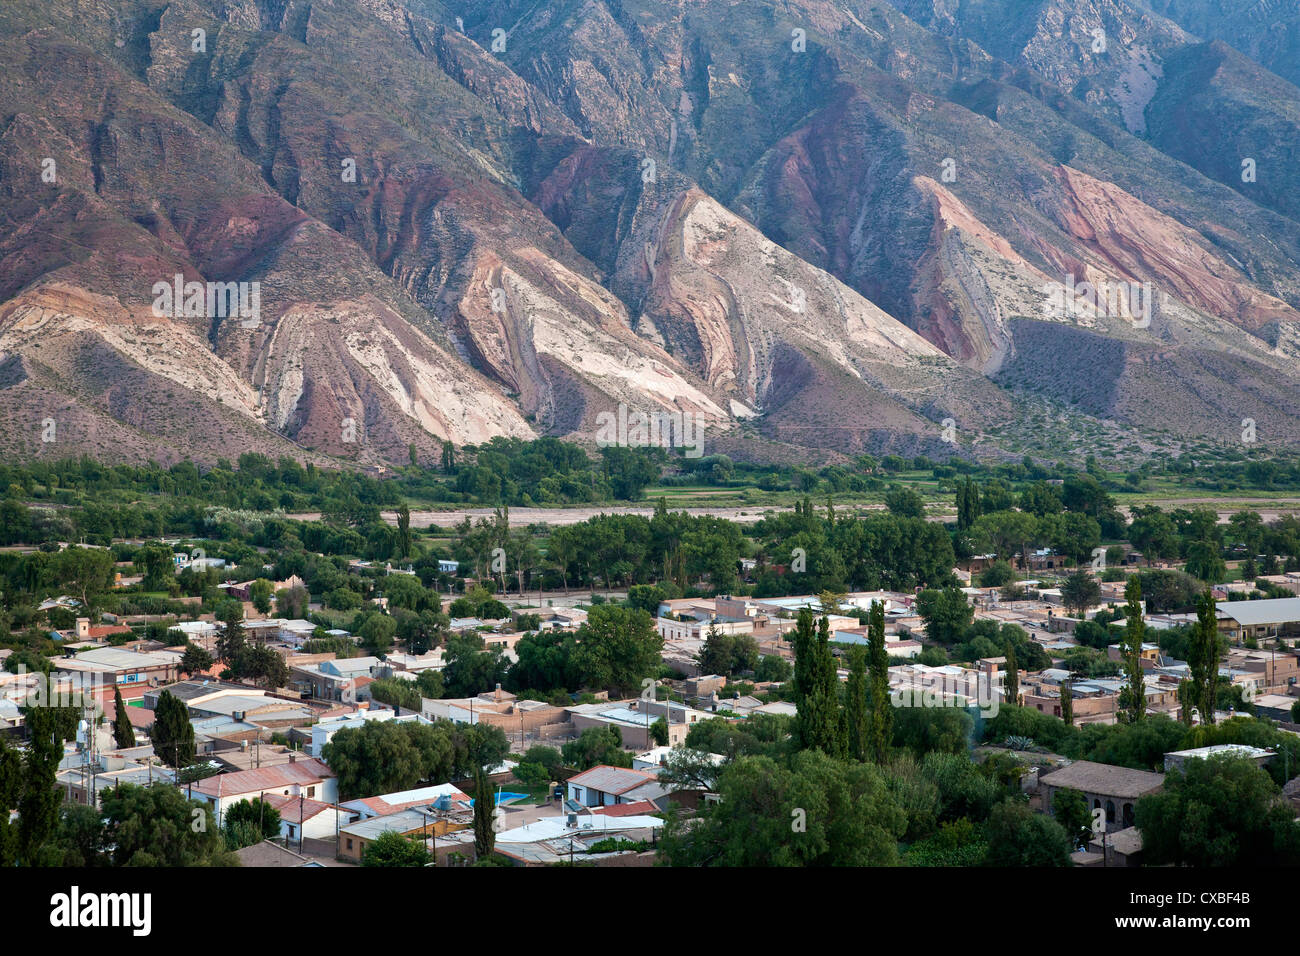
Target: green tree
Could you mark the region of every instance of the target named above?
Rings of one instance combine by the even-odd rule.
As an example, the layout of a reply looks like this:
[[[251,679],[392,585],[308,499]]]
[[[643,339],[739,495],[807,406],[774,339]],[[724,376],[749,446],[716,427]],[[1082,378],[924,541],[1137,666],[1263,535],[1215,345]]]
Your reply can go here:
[[[227,842],[234,850],[262,840],[274,839],[280,835],[281,825],[280,811],[263,799],[259,798],[252,800],[240,800],[228,808],[223,815],[222,825],[227,831]]]
[[[496,684],[506,682],[509,664],[500,646],[486,647],[481,636],[473,632],[466,632],[449,638],[443,652],[445,665],[442,673],[445,695],[449,697],[466,697],[494,689]]]
[[[539,765],[545,770],[548,780],[558,780],[563,769],[563,759],[559,750],[545,745],[533,745],[524,755],[522,760]]]
[[[115,744],[120,749],[134,747],[136,743],[134,731],[119,689],[116,685],[114,691],[114,700],[115,714],[113,729]]]
[[[949,646],[959,643],[973,618],[974,612],[965,595],[959,588],[951,587],[942,590],[934,589],[923,590],[918,594],[916,602],[917,611],[925,624],[927,637],[930,641]]]
[[[1052,812],[1056,822],[1060,824],[1069,838],[1073,848],[1086,846],[1092,837],[1092,815],[1085,797],[1078,790],[1063,788],[1056,791],[1052,805]]]
[[[576,646],[571,658],[573,686],[607,689],[620,695],[626,695],[639,688],[643,679],[654,676],[659,665],[663,641],[649,615],[643,610],[606,605],[591,607],[588,617],[575,634]]]
[[[769,654],[761,657],[754,671],[754,681],[782,683],[789,680],[793,671],[791,664],[779,656]]]
[[[16,804],[19,816],[17,839],[18,859],[27,866],[43,864],[43,850],[54,835],[58,826],[61,795],[56,785],[56,775],[63,753],[64,729],[60,727],[59,715],[53,708],[35,707],[26,711],[30,740],[22,771],[23,786]]]
[[[667,598],[667,593],[664,588],[656,585],[648,585],[641,584],[631,586],[628,591],[628,603],[631,607],[638,608],[645,611],[652,616],[657,616],[659,607]]]
[[[895,799],[883,772],[872,764],[838,761],[815,749],[794,754],[788,767],[763,756],[742,757],[721,770],[717,784],[720,802],[703,807],[690,827],[676,817],[669,818],[661,844],[661,862],[675,866],[890,866],[897,861],[897,842],[907,827],[906,815]]]
[[[1122,648],[1124,674],[1126,685],[1119,704],[1126,709],[1126,718],[1129,723],[1138,723],[1145,715],[1145,685],[1141,663],[1142,646],[1145,634],[1145,624],[1143,618],[1141,586],[1138,577],[1134,576],[1129,579],[1125,592],[1127,602],[1125,635]]]
[[[1001,587],[1015,581],[1015,572],[1010,563],[1004,560],[998,560],[986,567],[979,577],[979,586],[984,588],[995,587]]]
[[[894,710],[890,696],[888,671],[889,657],[886,647],[883,602],[873,601],[868,616],[871,715],[870,719],[871,757],[878,765],[884,766],[888,758],[890,745],[893,735]]]
[[[258,685],[270,690],[285,686],[290,678],[290,672],[284,658],[273,648],[265,644],[245,645],[238,653],[231,669],[237,678],[252,678]]]
[[[656,746],[667,746],[670,738],[670,730],[668,725],[663,717],[660,717],[651,724],[650,731],[651,738]]]
[[[1197,622],[1193,625],[1188,647],[1187,657],[1191,672],[1191,699],[1201,715],[1202,724],[1215,724],[1215,703],[1218,691],[1218,673],[1220,657],[1220,639],[1217,618],[1217,605],[1208,587],[1197,601]]]
[[[322,758],[337,775],[341,800],[411,789],[421,780],[424,764],[419,751],[401,725],[391,722],[368,721],[358,728],[346,728],[337,732],[322,750]]]
[[[834,658],[829,646],[828,618],[822,617],[814,628],[812,612],[806,608],[801,610],[797,621],[795,641],[796,739],[801,748],[818,748],[832,757],[841,753],[844,741],[840,731],[839,702],[839,684]]]
[[[214,614],[222,626],[216,642],[216,655],[219,660],[232,667],[246,644],[246,634],[243,624],[243,610],[240,602],[232,600],[223,603]]]
[[[608,728],[587,728],[580,733],[577,739],[563,745],[562,750],[563,764],[582,771],[601,765],[632,767],[632,755],[623,749],[621,737],[616,728]]]
[[[1070,865],[1071,839],[1063,826],[1049,817],[1033,813],[1026,804],[1014,798],[1009,798],[994,807],[985,825],[988,848],[984,863],[989,866],[1032,867],[1062,867]]]
[[[178,769],[193,764],[195,756],[195,735],[186,704],[165,689],[160,695],[155,710],[155,720],[149,731],[156,754],[168,766]]]
[[[849,672],[845,694],[844,712],[847,754],[855,760],[864,761],[868,759],[871,743],[869,726],[870,714],[868,670],[868,653],[865,647],[858,645],[848,650]]]
[[[411,554],[412,546],[412,540],[410,528],[410,508],[404,500],[399,506],[397,512],[397,524],[396,557],[405,558]]]
[[[890,513],[903,517],[924,518],[925,514],[925,501],[918,493],[911,489],[903,486],[895,486],[885,493],[885,504]]]
[[[166,783],[145,787],[128,784],[121,784],[103,792],[102,808],[105,821],[104,844],[112,848],[108,854],[114,866],[179,867],[239,865],[238,858],[227,850],[224,837],[215,824],[211,810],[198,801],[187,800],[182,790]]]
[[[58,553],[54,560],[54,574],[59,584],[67,587],[80,598],[82,612],[94,620],[99,600],[111,585],[114,569],[113,553],[105,548],[92,548],[73,545]]]
[[[395,831],[387,831],[364,847],[360,865],[368,867],[421,867],[430,863],[432,859],[423,836],[407,836]]]
[[[264,578],[257,578],[250,586],[250,599],[257,611],[264,615],[269,614],[272,602],[273,588],[272,583]]]
[[[180,672],[188,676],[203,672],[212,667],[215,662],[211,654],[201,647],[187,640],[185,649],[180,662]]]
[[[376,613],[368,616],[357,633],[367,654],[376,655],[384,654],[392,648],[394,635],[397,629],[397,623],[392,617],[381,613]]]
[[[25,786],[23,754],[8,744],[5,737],[0,736],[0,807],[11,809],[17,807]],[[17,822],[11,821],[9,812],[0,812],[0,867],[13,867],[19,859],[19,838],[20,828]]]
[[[1060,587],[1062,602],[1067,610],[1074,611],[1076,616],[1082,618],[1087,609],[1099,603],[1101,598],[1101,588],[1096,579],[1086,570],[1077,570],[1070,573]]]
[[[495,800],[490,780],[482,767],[475,772],[475,795],[473,821],[476,855],[479,860],[492,855],[495,841]]]
[[[1073,694],[1071,682],[1068,678],[1061,683],[1060,697],[1061,705],[1061,719],[1068,725],[1073,726],[1074,721],[1073,716],[1072,704]]]
[[[1263,867],[1300,865],[1300,826],[1293,811],[1281,797],[1271,776],[1246,758],[1220,756],[1187,761],[1181,774],[1177,769],[1166,774],[1163,791],[1139,799],[1136,810],[1136,824],[1142,835],[1146,863],[1199,867]]]
[[[1227,575],[1226,564],[1220,554],[1219,547],[1211,541],[1197,541],[1189,545],[1185,569],[1187,573],[1209,584],[1225,581]]]
[[[310,598],[309,592],[306,588],[296,585],[290,588],[281,589],[276,592],[276,601],[277,613],[284,618],[293,619],[301,619],[306,614]]]
[[[175,560],[172,548],[160,542],[149,542],[142,546],[135,555],[134,563],[143,576],[142,586],[144,590],[167,592],[175,576]]]

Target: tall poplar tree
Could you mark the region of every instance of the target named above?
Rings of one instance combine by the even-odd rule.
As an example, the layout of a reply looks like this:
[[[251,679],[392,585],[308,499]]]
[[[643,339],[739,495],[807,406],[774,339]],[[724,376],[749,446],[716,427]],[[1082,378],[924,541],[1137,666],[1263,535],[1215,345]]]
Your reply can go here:
[[[124,703],[119,688],[115,686],[114,695],[115,715],[113,729],[115,744],[119,749],[132,747],[136,745],[135,735]]]
[[[18,820],[11,822],[8,810],[17,806],[24,787],[23,755],[15,748],[9,747],[4,737],[0,736],[0,808],[6,808],[0,815],[0,867],[6,868],[14,866],[18,860],[19,828]]]
[[[494,797],[490,781],[482,767],[475,770],[475,795],[473,823],[476,857],[483,860],[494,852],[495,832],[493,827],[494,811]]]
[[[1020,702],[1018,665],[1013,644],[1008,640],[1005,645],[1004,655],[1005,659],[1006,677],[1005,689],[1007,702],[1018,707]]]
[[[18,854],[21,863],[28,866],[39,865],[40,850],[53,840],[57,828],[62,795],[56,784],[56,775],[63,752],[63,738],[58,728],[59,715],[50,707],[33,707],[26,712],[31,737],[23,768],[23,790],[17,805],[19,815]]]
[[[1122,705],[1126,708],[1125,715],[1127,723],[1138,723],[1145,715],[1145,688],[1141,663],[1141,653],[1145,629],[1141,606],[1142,592],[1138,577],[1134,575],[1129,578],[1125,591],[1127,601],[1125,638],[1123,646],[1123,669],[1127,684]]]
[[[868,664],[868,649],[858,644],[848,651],[849,667],[844,710],[847,753],[856,760],[863,761],[869,759],[870,736],[870,719]]]
[[[1217,619],[1217,606],[1211,591],[1207,588],[1197,600],[1197,621],[1194,626],[1188,653],[1193,687],[1193,698],[1196,708],[1200,711],[1202,724],[1214,724],[1217,692],[1219,657],[1219,635]]]
[[[410,510],[407,503],[403,502],[397,510],[398,530],[396,545],[398,558],[406,558],[411,554],[412,542],[410,528]]]
[[[894,716],[890,693],[888,672],[889,660],[885,639],[884,607],[882,602],[873,601],[868,615],[871,706],[871,733],[872,755],[876,763],[883,765],[887,762],[891,743]]]
[[[800,614],[795,637],[797,709],[796,722],[797,740],[801,749],[816,748],[833,757],[844,753],[845,740],[841,733],[844,728],[839,712],[839,691],[836,667],[829,645],[829,621],[822,616],[814,631],[812,613],[805,609]]]
[[[1068,726],[1073,726],[1073,715],[1072,702],[1073,696],[1071,682],[1068,678],[1061,684],[1061,718]]]

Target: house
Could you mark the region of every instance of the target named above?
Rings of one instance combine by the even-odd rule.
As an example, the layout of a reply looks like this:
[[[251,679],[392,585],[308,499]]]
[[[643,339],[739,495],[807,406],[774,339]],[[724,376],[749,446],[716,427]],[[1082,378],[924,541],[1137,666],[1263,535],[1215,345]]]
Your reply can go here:
[[[195,621],[182,621],[170,626],[170,631],[180,631],[184,636],[185,640],[204,646],[206,642],[216,638],[218,631],[218,626],[214,621],[202,620]]]
[[[1039,780],[1044,806],[1049,808],[1053,806],[1055,795],[1059,790],[1072,789],[1082,793],[1091,809],[1103,808],[1109,825],[1121,820],[1124,827],[1133,826],[1136,802],[1143,796],[1160,790],[1165,782],[1163,774],[1079,760],[1046,775]]]
[[[589,728],[617,727],[625,747],[641,751],[656,746],[651,731],[656,721],[662,717],[668,726],[668,745],[673,746],[684,744],[690,725],[711,717],[709,713],[675,703],[634,700],[617,703],[601,703],[573,706],[566,709],[577,733]]]
[[[1090,865],[1099,865],[1127,867],[1140,865],[1143,843],[1140,831],[1135,827],[1128,827],[1111,832],[1104,833],[1093,838],[1090,842],[1090,847],[1097,859]]]
[[[570,778],[566,784],[568,799],[587,807],[607,806],[658,798],[647,796],[645,791],[652,786],[662,792],[655,774],[644,771],[601,765]]]
[[[329,700],[356,700],[357,679],[364,677],[372,677],[380,662],[375,656],[325,660],[315,664],[290,664],[291,678],[290,686],[314,698]]]
[[[192,699],[187,702],[190,714],[197,718],[222,717],[237,722],[244,722],[273,730],[309,725],[315,720],[315,714],[310,708],[303,704],[257,692],[251,693],[228,690],[205,697]]]
[[[174,771],[153,761],[144,762],[102,752],[95,755],[95,764],[81,764],[82,756],[77,754],[78,764],[59,771],[55,777],[56,784],[68,802],[84,805],[89,804],[90,794],[94,794],[96,805],[101,804],[105,791],[124,783],[143,787],[155,783],[171,783],[174,779]]]
[[[392,708],[372,708],[351,714],[322,718],[311,727],[311,742],[307,748],[309,754],[315,757],[321,757],[324,748],[341,729],[359,729],[370,721],[386,721],[432,723],[418,714],[408,714],[398,717]]]
[[[459,810],[441,811],[433,807],[407,809],[394,813],[362,819],[342,828],[339,833],[339,855],[344,858],[359,863],[367,846],[386,833],[395,832],[405,836],[421,835],[428,846],[431,837],[435,845],[438,837],[472,827],[472,813]]]
[[[303,791],[299,795],[267,794],[263,797],[267,804],[279,812],[281,823],[280,835],[291,845],[305,839],[333,840],[350,818],[348,814],[333,804],[306,797]]]
[[[665,641],[674,640],[705,640],[712,629],[723,635],[753,634],[754,624],[752,620],[728,621],[722,619],[681,621],[661,617],[656,619],[656,630]]]
[[[54,662],[54,670],[61,675],[76,675],[93,678],[109,685],[147,683],[155,686],[175,681],[179,676],[180,654],[172,651],[149,652],[110,647],[104,647],[87,651],[73,657],[58,658]]]
[[[130,627],[119,625],[91,626],[89,618],[79,616],[75,621],[75,633],[66,634],[69,640],[102,642],[115,635],[129,635],[133,633]]]
[[[1219,630],[1233,643],[1238,643],[1251,639],[1258,641],[1279,637],[1300,637],[1300,597],[1250,601],[1221,601],[1216,603]]]
[[[1276,755],[1275,751],[1245,745],[1233,744],[1220,744],[1166,753],[1164,757],[1164,767],[1166,772],[1174,770],[1184,772],[1187,760],[1200,759],[1206,760],[1219,756],[1242,757],[1250,760],[1261,767]]]
[[[320,760],[307,758],[280,765],[211,776],[188,785],[187,791],[193,799],[200,800],[213,808],[220,823],[229,807],[240,800],[255,800],[266,794],[298,797],[300,792],[306,798],[319,800],[326,803],[336,803],[338,795],[336,775]]]
[[[193,557],[187,553],[174,553],[174,569],[178,572],[188,568],[197,572],[209,569],[218,569],[227,565],[225,559],[211,558],[203,556]]]
[[[44,612],[57,608],[64,610],[74,611],[81,607],[81,602],[67,595],[61,595],[57,597],[45,600],[38,605],[38,610]]]
[[[1300,698],[1279,694],[1263,694],[1256,697],[1253,702],[1257,716],[1281,722],[1292,722],[1292,709],[1299,702]]]
[[[280,640],[294,646],[299,646],[311,638],[317,626],[309,621],[299,619],[279,621],[278,635]]]
[[[0,734],[15,735],[20,731],[24,721],[24,717],[17,703],[8,699],[0,698]]]
[[[458,723],[487,724],[500,727],[509,736],[542,733],[542,728],[568,724],[566,710],[540,701],[521,699],[499,687],[471,698],[422,699],[421,714],[429,720],[450,720]]]
[[[631,841],[652,840],[665,823],[661,818],[648,815],[649,807],[643,812],[627,815],[600,812],[596,810],[586,813],[573,812],[561,817],[549,817],[501,832],[496,837],[495,852],[521,866],[547,866],[571,860],[582,854],[586,854],[592,845],[615,836]],[[600,861],[612,857],[623,857],[617,862],[625,865],[653,865],[653,855],[602,854],[583,859],[601,865]]]
[[[265,840],[236,851],[236,855],[244,867],[295,867],[320,866],[321,864],[270,840]]]
[[[452,783],[445,783],[353,800],[341,804],[341,808],[349,814],[350,821],[390,815],[415,808],[431,806],[449,811],[453,809],[471,809],[471,798]]]

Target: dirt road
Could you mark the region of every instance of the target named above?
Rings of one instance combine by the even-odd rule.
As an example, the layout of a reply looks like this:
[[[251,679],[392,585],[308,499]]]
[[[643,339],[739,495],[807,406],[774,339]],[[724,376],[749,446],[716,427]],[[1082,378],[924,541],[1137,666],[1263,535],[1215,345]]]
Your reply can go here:
[[[649,517],[654,513],[653,504],[539,508],[511,507],[509,515],[510,527],[525,527],[536,522],[555,526],[577,524],[600,514],[634,514]],[[1218,505],[1219,523],[1226,523],[1230,516],[1245,507],[1258,512],[1266,523],[1285,515],[1300,513],[1300,499],[1237,499],[1231,507],[1222,507],[1223,499],[1186,497],[1150,500],[1164,510],[1207,504]],[[756,523],[768,512],[791,512],[793,507],[753,506],[743,507],[673,507],[673,511],[684,511],[694,516],[713,516],[744,524]],[[474,507],[443,511],[411,511],[411,527],[424,528],[432,524],[449,529],[466,518],[489,518],[495,513],[491,507]],[[837,504],[837,513],[850,514],[856,511],[877,511],[885,509],[881,504]],[[292,519],[312,521],[320,519],[318,512],[288,514]],[[931,521],[952,521],[954,516],[949,508],[946,513],[928,514]],[[396,525],[396,512],[382,513],[385,522]],[[1122,506],[1120,510],[1128,514],[1128,506]]]

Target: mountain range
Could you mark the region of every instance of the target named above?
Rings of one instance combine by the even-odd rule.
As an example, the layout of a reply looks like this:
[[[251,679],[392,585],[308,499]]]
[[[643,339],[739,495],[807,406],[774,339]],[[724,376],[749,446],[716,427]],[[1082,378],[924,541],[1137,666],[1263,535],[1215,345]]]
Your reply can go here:
[[[690,414],[707,424],[706,451],[759,461],[832,461],[861,453],[1132,458],[1243,442],[1286,451],[1300,444],[1300,12],[1279,0],[236,0],[5,0],[0,18],[0,454],[17,459],[88,454],[107,460],[210,461],[248,451],[326,461],[435,463],[442,445],[551,434],[592,445],[600,416],[618,408]],[[235,286],[254,293],[252,315],[211,306]]]

